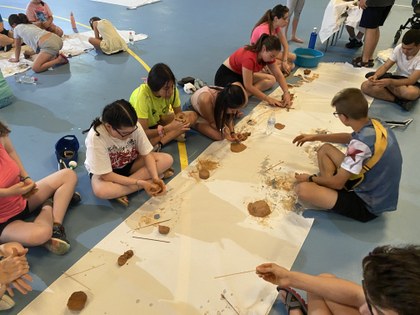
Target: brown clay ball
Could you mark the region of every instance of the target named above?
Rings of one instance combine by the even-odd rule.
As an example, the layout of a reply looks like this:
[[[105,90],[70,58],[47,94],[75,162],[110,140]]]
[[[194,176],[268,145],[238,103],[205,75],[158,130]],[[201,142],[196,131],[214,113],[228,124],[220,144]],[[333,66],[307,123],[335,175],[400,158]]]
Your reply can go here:
[[[248,204],[248,211],[252,216],[259,217],[265,217],[271,213],[271,211],[269,205],[264,200],[261,200],[251,203]]]
[[[158,229],[159,233],[163,235],[165,235],[169,233],[170,229],[168,226],[160,225],[159,224]]]
[[[304,69],[304,75],[308,75],[312,72],[311,71],[310,69]]]
[[[210,172],[206,169],[200,169],[199,173],[199,177],[202,179],[204,179],[204,180],[209,178],[210,176]]]
[[[232,152],[237,153],[244,151],[247,147],[247,146],[241,143],[234,142],[232,143],[231,144],[231,150]]]
[[[275,128],[280,130],[284,129],[285,125],[280,123],[277,123],[273,126],[275,126]]]
[[[67,305],[68,309],[72,311],[78,311],[82,310],[85,306],[87,299],[87,295],[82,291],[75,291],[77,292],[73,292],[68,300]]]

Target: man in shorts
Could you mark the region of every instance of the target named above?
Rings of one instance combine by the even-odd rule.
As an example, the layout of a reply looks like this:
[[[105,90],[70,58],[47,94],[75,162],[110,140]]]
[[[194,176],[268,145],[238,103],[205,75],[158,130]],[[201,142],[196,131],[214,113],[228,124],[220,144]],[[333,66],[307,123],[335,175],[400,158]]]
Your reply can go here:
[[[411,109],[416,100],[420,97],[420,29],[411,29],[403,35],[402,43],[395,47],[391,56],[385,63],[374,72],[366,74],[368,80],[362,83],[361,89],[366,94],[373,97],[395,103],[407,111]],[[394,74],[386,72],[396,64],[397,68]]]
[[[321,210],[326,210],[352,218],[362,222],[370,221],[386,211],[393,211],[397,207],[402,165],[402,158],[399,146],[393,131],[377,120],[368,118],[368,103],[360,89],[352,88],[347,88],[336,94],[331,102],[336,111],[333,113],[344,125],[353,128],[353,133],[317,134],[301,134],[292,141],[299,147],[309,141],[331,142],[322,145],[317,152],[320,174],[295,174],[297,183],[295,190],[301,202],[310,204]],[[330,143],[347,144],[347,149],[344,153]]]
[[[354,67],[374,67],[374,62],[373,55],[378,43],[380,36],[380,32],[379,27],[383,25],[395,1],[396,0],[359,0],[359,6],[363,11],[359,26],[365,28],[365,38],[362,56],[355,58],[352,63]]]

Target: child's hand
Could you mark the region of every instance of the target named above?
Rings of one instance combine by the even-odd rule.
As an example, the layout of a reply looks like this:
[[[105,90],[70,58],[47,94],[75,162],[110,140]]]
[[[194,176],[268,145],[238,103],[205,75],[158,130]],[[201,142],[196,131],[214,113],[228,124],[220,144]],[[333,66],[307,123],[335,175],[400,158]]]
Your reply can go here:
[[[265,263],[256,267],[256,271],[257,275],[266,281],[280,286],[281,287],[286,287],[290,286],[290,283],[287,276],[289,272],[288,270],[274,263]]]
[[[308,182],[309,180],[309,178],[310,174],[304,173],[295,173],[295,177],[296,181],[300,183],[301,182]]]
[[[8,188],[10,192],[10,195],[21,195],[25,198],[24,196],[28,193],[32,191],[35,187],[35,183],[31,182],[33,183],[27,185],[23,182],[20,182]]]
[[[292,143],[296,144],[296,146],[301,146],[306,142],[311,141],[315,141],[314,136],[315,135],[307,134],[301,134],[293,139]]]

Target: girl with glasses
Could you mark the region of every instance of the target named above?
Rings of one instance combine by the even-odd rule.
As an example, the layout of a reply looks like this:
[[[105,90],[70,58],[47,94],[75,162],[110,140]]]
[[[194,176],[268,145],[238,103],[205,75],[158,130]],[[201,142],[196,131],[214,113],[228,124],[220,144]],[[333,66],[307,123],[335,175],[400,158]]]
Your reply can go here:
[[[98,198],[107,199],[113,199],[128,207],[128,194],[144,189],[151,196],[163,194],[167,189],[161,178],[164,177],[163,173],[171,167],[173,160],[169,154],[152,152],[153,148],[144,131],[138,122],[136,112],[129,102],[122,99],[105,106],[101,116],[94,119],[89,129],[83,132],[88,134],[85,141],[86,149],[86,155],[85,166],[90,175],[93,192]]]

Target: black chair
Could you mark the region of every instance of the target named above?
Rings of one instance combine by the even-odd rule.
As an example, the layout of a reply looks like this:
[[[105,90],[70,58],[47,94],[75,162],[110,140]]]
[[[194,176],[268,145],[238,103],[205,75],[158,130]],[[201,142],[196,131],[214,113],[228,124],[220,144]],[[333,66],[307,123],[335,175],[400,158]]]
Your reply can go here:
[[[420,29],[420,3],[415,4],[413,0],[413,5],[414,3],[413,9],[414,13],[412,17],[408,19],[406,23],[404,25],[400,25],[400,27],[395,34],[393,44],[396,45],[400,38],[404,29]]]

